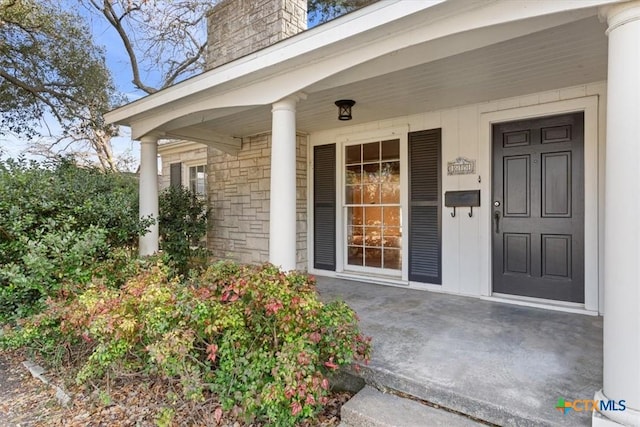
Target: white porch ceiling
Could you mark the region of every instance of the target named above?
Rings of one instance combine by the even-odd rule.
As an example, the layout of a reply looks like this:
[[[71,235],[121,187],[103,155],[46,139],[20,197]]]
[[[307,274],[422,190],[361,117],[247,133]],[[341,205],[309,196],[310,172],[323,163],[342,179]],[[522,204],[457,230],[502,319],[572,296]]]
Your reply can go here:
[[[299,102],[297,108],[297,126],[299,131],[309,132],[470,104],[605,80],[607,69],[607,47],[606,26],[594,16],[443,59],[412,66],[376,77],[359,80],[359,76],[367,73],[367,67],[376,67],[410,58],[414,62],[422,54],[420,45],[401,50],[340,73],[306,88],[307,99]],[[242,137],[268,131],[271,126],[271,106],[259,106],[203,122],[189,128],[237,137]],[[353,109],[354,120],[348,122],[339,122],[334,101],[339,99],[353,99],[357,102]],[[337,82],[352,82],[336,86]]]

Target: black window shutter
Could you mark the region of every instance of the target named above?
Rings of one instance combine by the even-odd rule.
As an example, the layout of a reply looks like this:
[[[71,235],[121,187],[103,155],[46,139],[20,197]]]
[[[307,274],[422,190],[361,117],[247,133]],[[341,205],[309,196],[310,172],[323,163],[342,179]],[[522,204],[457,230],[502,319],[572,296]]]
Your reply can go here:
[[[409,280],[440,285],[442,280],[441,268],[441,129],[433,129],[424,131],[412,132],[408,134],[409,150],[409,245]]]
[[[170,186],[173,187],[181,187],[182,185],[182,163],[173,163],[171,164],[170,165]]]
[[[314,268],[318,269],[335,271],[336,265],[336,215],[336,148],[335,144],[314,146]]]

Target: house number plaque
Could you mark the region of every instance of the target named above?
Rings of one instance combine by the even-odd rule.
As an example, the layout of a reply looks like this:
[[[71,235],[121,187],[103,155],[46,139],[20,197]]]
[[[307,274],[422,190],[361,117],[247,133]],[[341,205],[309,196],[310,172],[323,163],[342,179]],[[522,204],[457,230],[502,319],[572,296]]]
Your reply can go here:
[[[463,157],[458,157],[453,161],[447,162],[447,175],[456,175],[475,174],[476,166],[476,160],[471,160],[467,158]]]

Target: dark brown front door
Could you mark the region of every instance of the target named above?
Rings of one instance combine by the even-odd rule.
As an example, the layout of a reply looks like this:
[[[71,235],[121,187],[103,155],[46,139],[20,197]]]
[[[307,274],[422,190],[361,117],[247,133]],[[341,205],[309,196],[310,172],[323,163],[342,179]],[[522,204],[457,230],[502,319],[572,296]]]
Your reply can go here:
[[[493,126],[493,193],[492,204],[493,266],[493,292],[580,303],[584,302],[584,243],[583,112],[564,115],[502,123]]]

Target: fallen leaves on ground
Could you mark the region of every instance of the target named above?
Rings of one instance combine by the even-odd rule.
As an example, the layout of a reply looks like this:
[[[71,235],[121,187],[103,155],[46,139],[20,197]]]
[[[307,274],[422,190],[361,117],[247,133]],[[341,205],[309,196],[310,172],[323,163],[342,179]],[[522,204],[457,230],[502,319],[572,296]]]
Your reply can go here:
[[[178,384],[172,384],[166,381],[153,380],[144,376],[132,376],[120,379],[100,388],[90,386],[77,386],[61,372],[50,372],[46,374],[55,384],[63,385],[72,398],[72,402],[66,409],[57,402],[53,388],[32,377],[28,371],[21,363],[25,358],[18,353],[0,353],[0,427],[47,426],[81,427],[90,426],[153,426],[159,425],[186,426],[257,427],[261,424],[245,424],[233,414],[238,411],[223,412],[214,396],[208,396],[204,402],[185,401],[178,398]],[[332,394],[323,412],[312,422],[303,423],[299,427],[336,427],[340,421],[340,408],[353,395],[345,392]]]

